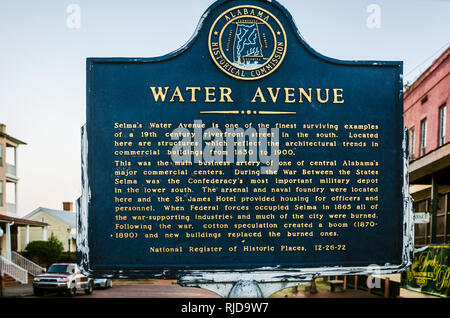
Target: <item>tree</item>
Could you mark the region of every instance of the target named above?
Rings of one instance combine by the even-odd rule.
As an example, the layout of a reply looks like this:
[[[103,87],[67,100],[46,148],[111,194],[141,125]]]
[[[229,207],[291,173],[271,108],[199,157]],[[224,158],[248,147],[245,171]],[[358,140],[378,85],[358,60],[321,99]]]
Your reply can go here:
[[[42,265],[46,265],[46,268],[53,263],[58,262],[64,249],[63,244],[52,232],[48,241],[34,241],[29,243],[26,247],[24,252],[25,256],[33,260]]]

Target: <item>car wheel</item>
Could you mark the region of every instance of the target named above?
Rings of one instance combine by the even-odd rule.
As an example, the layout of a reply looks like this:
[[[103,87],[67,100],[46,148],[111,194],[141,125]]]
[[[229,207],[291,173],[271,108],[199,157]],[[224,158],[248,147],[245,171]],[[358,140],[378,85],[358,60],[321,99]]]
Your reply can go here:
[[[71,285],[71,286],[68,290],[67,292],[70,297],[72,297],[76,296],[76,292],[77,290],[75,285]]]
[[[36,296],[43,296],[44,292],[40,289],[38,288],[34,288],[33,290],[33,294]]]
[[[94,287],[94,285],[92,281],[90,282],[89,282],[88,286],[85,290],[85,294],[89,295],[92,294]]]

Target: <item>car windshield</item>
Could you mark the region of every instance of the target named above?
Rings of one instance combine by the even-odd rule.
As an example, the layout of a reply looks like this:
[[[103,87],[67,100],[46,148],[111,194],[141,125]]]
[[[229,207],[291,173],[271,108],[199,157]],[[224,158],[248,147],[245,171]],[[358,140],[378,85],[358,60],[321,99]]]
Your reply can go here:
[[[70,265],[51,265],[47,272],[48,273],[58,273],[71,274],[74,267]]]

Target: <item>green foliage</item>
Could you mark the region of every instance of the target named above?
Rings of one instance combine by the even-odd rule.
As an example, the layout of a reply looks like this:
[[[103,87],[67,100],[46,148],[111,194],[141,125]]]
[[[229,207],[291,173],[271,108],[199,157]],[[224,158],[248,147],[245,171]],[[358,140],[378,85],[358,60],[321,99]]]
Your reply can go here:
[[[59,262],[63,251],[63,243],[52,233],[48,241],[34,241],[29,243],[26,248],[24,253],[26,257],[38,263],[47,267],[53,263]]]
[[[77,263],[77,261],[76,252],[63,252],[59,260],[60,263]]]

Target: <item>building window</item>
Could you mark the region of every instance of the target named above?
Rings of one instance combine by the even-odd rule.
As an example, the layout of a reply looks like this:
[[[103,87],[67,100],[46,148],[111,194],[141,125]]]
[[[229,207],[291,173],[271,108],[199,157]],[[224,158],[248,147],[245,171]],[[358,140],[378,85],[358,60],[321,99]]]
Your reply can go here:
[[[428,96],[426,96],[421,100],[421,104],[424,105],[428,100]]]
[[[3,206],[3,196],[4,198],[3,191],[4,193],[3,188],[3,181],[0,181],[0,206]]]
[[[415,130],[413,126],[409,131],[409,157],[412,161],[414,159],[415,149]]]
[[[424,156],[426,154],[426,150],[427,124],[427,119],[423,119],[421,122],[421,126],[420,145],[420,156]]]
[[[0,144],[0,166],[3,166],[3,146],[4,145]]]
[[[439,147],[445,144],[446,124],[446,106],[445,104],[439,108],[439,134],[438,145]]]

